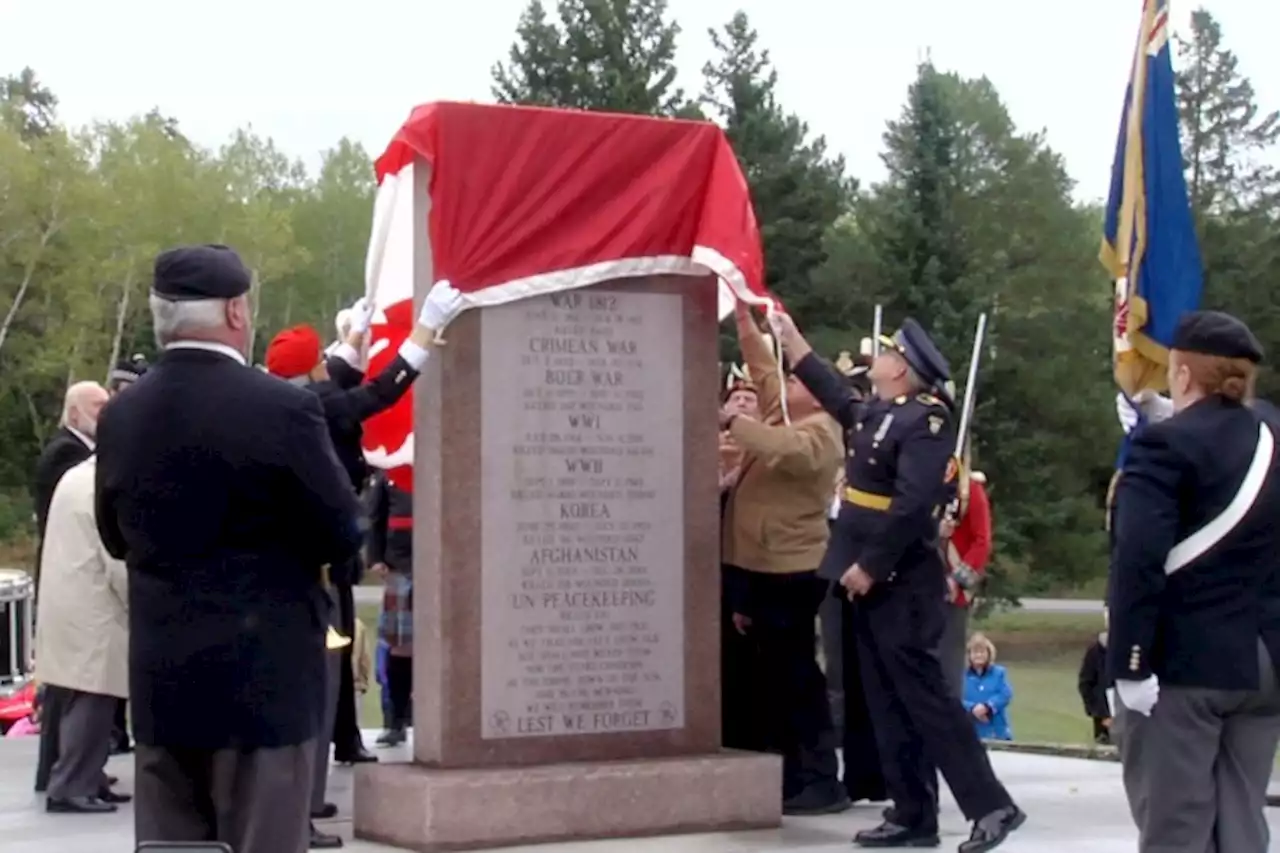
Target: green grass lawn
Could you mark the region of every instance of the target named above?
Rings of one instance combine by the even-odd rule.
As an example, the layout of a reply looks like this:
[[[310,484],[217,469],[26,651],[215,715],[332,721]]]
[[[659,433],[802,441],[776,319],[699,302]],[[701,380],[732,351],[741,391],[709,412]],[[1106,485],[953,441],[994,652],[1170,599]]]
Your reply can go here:
[[[997,646],[999,659],[1008,669],[1015,696],[1010,710],[1015,738],[1021,741],[1066,744],[1088,744],[1091,740],[1091,723],[1084,715],[1076,687],[1078,666],[1085,649],[1102,627],[1101,615],[1032,613],[1015,610],[995,613],[975,622],[973,628],[985,632]],[[362,727],[380,728],[382,721],[379,693],[376,685],[364,696],[360,711]],[[378,606],[358,606],[358,614],[373,638],[378,620]]]

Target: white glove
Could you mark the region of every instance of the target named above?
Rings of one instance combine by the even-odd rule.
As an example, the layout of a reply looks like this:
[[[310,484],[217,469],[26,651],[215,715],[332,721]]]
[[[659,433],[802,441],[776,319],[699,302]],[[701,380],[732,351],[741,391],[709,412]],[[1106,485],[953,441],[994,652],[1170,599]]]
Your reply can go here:
[[[418,319],[419,324],[438,333],[444,329],[464,308],[462,294],[445,279],[433,285],[422,306]]]
[[[1141,681],[1117,680],[1115,684],[1116,690],[1121,703],[1128,709],[1144,716],[1150,716],[1158,700],[1159,692],[1159,682],[1157,676],[1153,675]]]
[[[1125,434],[1129,434],[1137,424],[1139,416],[1138,412],[1123,393],[1118,392],[1116,396],[1116,405],[1117,413],[1120,423]]]
[[[1148,390],[1139,394],[1136,401],[1149,422],[1154,423],[1170,418],[1174,413],[1172,400],[1168,397],[1160,395]]]
[[[352,313],[351,309],[342,309],[337,314],[335,320],[335,327],[339,341],[345,339],[351,329],[352,323]]]
[[[355,302],[350,309],[350,333],[363,335],[369,330],[375,310],[375,306],[372,301],[362,297]]]

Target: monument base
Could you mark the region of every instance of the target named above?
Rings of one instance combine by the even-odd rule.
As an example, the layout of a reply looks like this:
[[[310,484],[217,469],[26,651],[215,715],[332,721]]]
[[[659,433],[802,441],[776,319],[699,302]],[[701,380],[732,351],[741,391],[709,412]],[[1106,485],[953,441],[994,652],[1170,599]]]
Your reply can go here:
[[[781,824],[781,760],[779,756],[727,751],[715,754],[672,758],[474,769],[440,769],[417,764],[357,765],[354,783],[354,830],[356,837],[426,853],[433,851],[470,850],[532,843],[699,832],[773,828]]]

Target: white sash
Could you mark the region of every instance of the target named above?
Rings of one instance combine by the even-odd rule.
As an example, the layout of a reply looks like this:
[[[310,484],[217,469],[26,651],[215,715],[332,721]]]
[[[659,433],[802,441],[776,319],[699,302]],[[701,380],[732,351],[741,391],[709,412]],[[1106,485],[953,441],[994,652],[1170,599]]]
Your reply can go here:
[[[1166,574],[1170,575],[1197,559],[1217,544],[1240,523],[1256,501],[1266,480],[1274,457],[1275,441],[1271,432],[1265,424],[1260,422],[1258,440],[1254,455],[1240,488],[1223,512],[1200,529],[1175,545],[1168,554],[1165,563]]]

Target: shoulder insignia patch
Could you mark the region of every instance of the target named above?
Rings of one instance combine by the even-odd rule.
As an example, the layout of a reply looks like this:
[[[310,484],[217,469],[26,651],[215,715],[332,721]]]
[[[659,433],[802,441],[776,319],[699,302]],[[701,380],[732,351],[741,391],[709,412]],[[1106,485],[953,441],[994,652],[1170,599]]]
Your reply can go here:
[[[945,422],[944,416],[933,414],[927,416],[928,427],[932,435],[936,435],[940,432]]]

